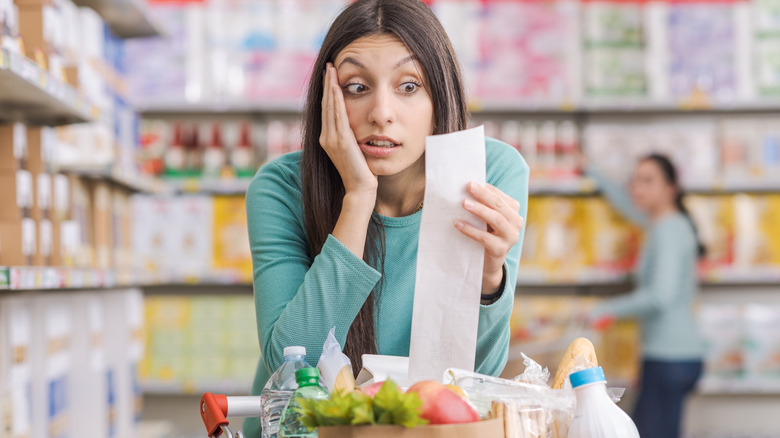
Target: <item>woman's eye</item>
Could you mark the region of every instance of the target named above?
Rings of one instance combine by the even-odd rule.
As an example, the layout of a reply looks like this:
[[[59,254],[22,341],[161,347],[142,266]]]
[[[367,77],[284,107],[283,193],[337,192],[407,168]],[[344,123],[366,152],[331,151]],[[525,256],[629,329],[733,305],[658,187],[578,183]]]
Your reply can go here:
[[[348,93],[353,94],[359,94],[364,93],[366,89],[365,85],[361,84],[354,83],[352,84],[348,84],[345,88]]]
[[[411,94],[418,90],[419,85],[413,82],[406,82],[401,85],[401,89],[404,93]]]

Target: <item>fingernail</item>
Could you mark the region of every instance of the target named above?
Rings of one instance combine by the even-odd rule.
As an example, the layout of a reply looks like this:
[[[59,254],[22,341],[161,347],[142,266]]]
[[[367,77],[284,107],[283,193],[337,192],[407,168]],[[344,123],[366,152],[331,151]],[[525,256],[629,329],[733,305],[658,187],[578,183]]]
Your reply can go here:
[[[455,223],[455,227],[458,229],[462,229],[464,226],[463,222],[459,220],[456,220]]]
[[[469,209],[473,208],[475,204],[472,200],[466,199],[464,202],[464,206]]]

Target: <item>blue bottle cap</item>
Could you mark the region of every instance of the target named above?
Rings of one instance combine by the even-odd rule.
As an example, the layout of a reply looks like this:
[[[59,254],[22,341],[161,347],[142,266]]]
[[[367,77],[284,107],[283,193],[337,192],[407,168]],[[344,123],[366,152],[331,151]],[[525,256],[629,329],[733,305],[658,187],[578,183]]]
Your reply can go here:
[[[604,373],[602,367],[595,367],[573,373],[570,375],[570,379],[573,389],[587,384],[606,381]]]

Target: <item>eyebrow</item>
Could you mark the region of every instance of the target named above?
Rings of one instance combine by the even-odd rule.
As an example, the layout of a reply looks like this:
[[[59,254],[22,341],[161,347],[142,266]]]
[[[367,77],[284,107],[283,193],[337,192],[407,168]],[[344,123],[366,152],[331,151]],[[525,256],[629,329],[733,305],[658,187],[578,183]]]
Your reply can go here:
[[[347,57],[339,64],[338,68],[341,68],[345,63],[349,63],[354,65],[362,69],[368,69],[365,65],[356,59],[352,57]],[[401,60],[393,66],[393,70],[400,68],[403,65],[409,62],[417,60],[417,57],[413,55],[409,55]]]

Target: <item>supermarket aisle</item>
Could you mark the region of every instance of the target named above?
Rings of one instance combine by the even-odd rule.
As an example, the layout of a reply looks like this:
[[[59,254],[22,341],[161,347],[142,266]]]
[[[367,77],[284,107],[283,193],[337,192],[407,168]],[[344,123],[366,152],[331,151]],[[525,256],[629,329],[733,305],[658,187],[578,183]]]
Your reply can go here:
[[[0,429],[12,436],[142,436],[151,438],[204,436],[194,406],[203,391],[242,395],[248,392],[259,353],[251,288],[252,271],[243,195],[258,166],[300,147],[300,114],[303,86],[328,24],[345,4],[343,0],[140,1],[0,0],[0,235]],[[690,209],[708,253],[698,266],[702,287],[696,320],[707,341],[705,373],[683,419],[685,436],[693,438],[758,437],[780,434],[772,415],[780,406],[780,233],[780,103],[780,16],[773,2],[506,1],[434,0],[428,2],[449,32],[466,78],[472,126],[484,125],[486,134],[515,146],[531,166],[530,196],[505,378],[522,373],[521,351],[553,370],[569,340],[580,333],[593,337],[609,382],[629,388],[623,407],[630,409],[639,374],[640,337],[635,322],[622,321],[603,334],[580,330],[570,317],[608,297],[630,290],[643,234],[608,205],[577,166],[577,150],[599,163],[608,176],[626,183],[637,159],[653,151],[668,155],[677,165]],[[89,435],[78,426],[99,416],[99,431]]]

